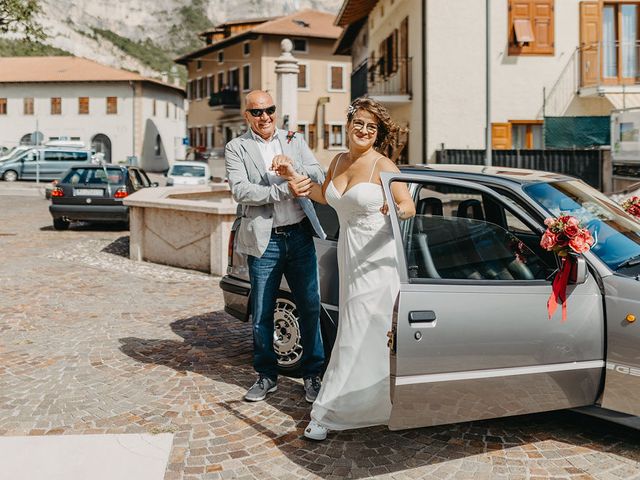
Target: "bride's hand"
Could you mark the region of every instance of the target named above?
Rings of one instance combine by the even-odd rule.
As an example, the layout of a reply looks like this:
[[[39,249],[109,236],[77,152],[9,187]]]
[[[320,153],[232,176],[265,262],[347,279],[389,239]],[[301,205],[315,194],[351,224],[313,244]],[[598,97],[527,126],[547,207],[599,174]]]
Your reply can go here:
[[[283,155],[278,155],[273,158],[271,169],[273,171],[278,175],[288,180],[290,180],[297,175],[297,173],[294,168],[291,159]]]
[[[382,206],[381,205],[380,211],[383,215],[387,215],[388,213],[388,205],[386,201],[385,200]]]

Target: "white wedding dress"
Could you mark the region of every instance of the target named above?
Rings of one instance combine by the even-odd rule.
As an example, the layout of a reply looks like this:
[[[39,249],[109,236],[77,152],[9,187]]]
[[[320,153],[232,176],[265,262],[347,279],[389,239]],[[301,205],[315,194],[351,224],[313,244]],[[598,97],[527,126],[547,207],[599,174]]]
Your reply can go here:
[[[337,252],[339,272],[339,321],[336,340],[318,397],[312,406],[311,419],[331,430],[342,430],[388,424],[391,409],[389,379],[390,371],[387,344],[387,333],[391,327],[392,310],[399,287],[394,241],[389,217],[379,212],[384,200],[382,186],[371,182],[371,177],[369,182],[361,182],[351,187],[341,195],[331,181],[324,193],[328,204],[336,210],[339,219],[340,229]]]

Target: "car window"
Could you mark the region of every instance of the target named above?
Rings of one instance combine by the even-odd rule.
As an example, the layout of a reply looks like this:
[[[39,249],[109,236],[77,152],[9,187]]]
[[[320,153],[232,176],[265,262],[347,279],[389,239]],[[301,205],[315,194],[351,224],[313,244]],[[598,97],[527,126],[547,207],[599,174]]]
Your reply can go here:
[[[141,180],[144,187],[149,187],[151,186],[151,182],[149,178],[144,170],[137,170],[140,175]]]
[[[200,177],[205,177],[205,166],[187,165],[178,165],[174,164],[171,169],[169,175],[177,176]]]
[[[420,183],[416,193],[416,216],[403,225],[403,244],[409,277],[416,282],[437,279],[511,281],[544,280],[554,270],[521,239],[507,231],[508,219],[519,228],[526,227],[517,216],[494,198],[479,191],[451,185]]]
[[[337,241],[339,234],[339,221],[336,213],[334,209],[328,205],[314,203],[315,209],[322,227],[326,234],[328,240]]]
[[[61,183],[81,184],[105,184],[120,185],[124,183],[124,176],[122,170],[119,168],[72,168],[67,173],[62,180]]]
[[[135,190],[142,188],[143,184],[139,172],[135,169],[130,169],[129,172],[129,176]]]

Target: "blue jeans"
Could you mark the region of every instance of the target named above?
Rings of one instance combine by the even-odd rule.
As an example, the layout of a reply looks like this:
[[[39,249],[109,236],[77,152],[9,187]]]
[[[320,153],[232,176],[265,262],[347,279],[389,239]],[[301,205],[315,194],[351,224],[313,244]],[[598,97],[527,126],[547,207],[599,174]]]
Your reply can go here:
[[[274,308],[283,274],[287,281],[297,308],[303,353],[301,360],[301,370],[304,377],[320,375],[324,362],[324,352],[319,324],[320,302],[316,253],[312,235],[303,227],[280,234],[272,234],[265,253],[260,257],[249,256],[248,261],[251,289],[251,304],[253,320],[254,369],[260,374],[276,380],[278,375],[277,358],[273,348],[274,326]]]

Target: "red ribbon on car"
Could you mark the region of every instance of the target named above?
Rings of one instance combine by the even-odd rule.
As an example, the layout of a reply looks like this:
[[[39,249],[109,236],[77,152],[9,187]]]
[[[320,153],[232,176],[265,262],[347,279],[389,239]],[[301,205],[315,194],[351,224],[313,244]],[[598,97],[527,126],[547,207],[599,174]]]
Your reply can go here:
[[[566,257],[562,257],[560,267],[552,282],[552,292],[547,302],[548,316],[550,320],[557,309],[559,302],[562,306],[562,322],[567,321],[567,295],[566,291],[572,266],[571,261]]]

